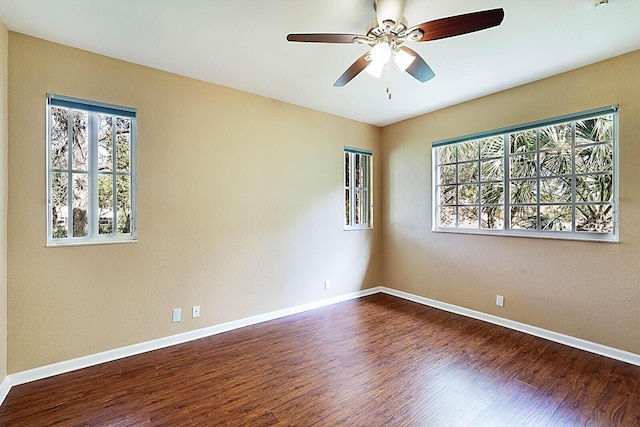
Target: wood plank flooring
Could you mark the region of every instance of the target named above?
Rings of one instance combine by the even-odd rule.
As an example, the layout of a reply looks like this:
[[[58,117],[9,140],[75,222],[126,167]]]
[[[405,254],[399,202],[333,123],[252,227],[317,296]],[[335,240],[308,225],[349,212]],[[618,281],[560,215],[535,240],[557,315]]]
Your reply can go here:
[[[14,387],[0,409],[0,426],[442,426],[640,426],[640,368],[489,324],[381,294],[355,300],[132,357]]]

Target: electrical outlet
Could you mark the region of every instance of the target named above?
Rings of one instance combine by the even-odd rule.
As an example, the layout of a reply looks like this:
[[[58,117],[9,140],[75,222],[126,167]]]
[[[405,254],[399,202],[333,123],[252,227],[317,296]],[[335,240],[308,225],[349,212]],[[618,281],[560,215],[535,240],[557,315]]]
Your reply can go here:
[[[177,309],[173,309],[172,322],[180,322],[181,320],[181,309],[179,308],[175,308]]]
[[[330,288],[330,282],[329,280],[325,280],[324,283],[324,288],[325,290],[329,290]]]
[[[500,295],[496,295],[496,305],[502,307],[504,306],[504,296]]]
[[[200,317],[200,307],[199,305],[197,306],[193,306],[192,309],[192,318],[196,318]]]

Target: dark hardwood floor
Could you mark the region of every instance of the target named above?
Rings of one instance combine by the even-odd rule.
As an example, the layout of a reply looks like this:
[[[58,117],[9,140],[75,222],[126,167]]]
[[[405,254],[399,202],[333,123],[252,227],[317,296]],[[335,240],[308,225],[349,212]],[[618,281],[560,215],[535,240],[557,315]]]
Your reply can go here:
[[[387,295],[379,294],[340,304],[14,387],[0,409],[0,426],[321,426],[553,426],[640,426],[640,368],[493,325],[427,307]]]

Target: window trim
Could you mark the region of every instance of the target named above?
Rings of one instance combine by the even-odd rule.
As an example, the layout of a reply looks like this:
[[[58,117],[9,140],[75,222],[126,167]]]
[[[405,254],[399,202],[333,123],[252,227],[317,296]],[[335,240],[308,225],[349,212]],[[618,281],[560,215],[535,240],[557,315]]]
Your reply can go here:
[[[374,205],[373,182],[374,164],[372,151],[351,147],[345,146],[343,152],[343,160],[344,158],[344,154],[349,153],[350,168],[349,169],[350,175],[349,180],[351,184],[347,187],[345,180],[346,176],[346,169],[343,161],[343,201],[344,199],[344,191],[349,190],[350,198],[349,204],[350,206],[350,224],[343,224],[343,231],[364,230],[371,230],[374,226]],[[355,156],[351,156],[351,154],[358,154],[368,156],[368,169],[367,184],[368,206],[368,215],[369,221],[365,224],[354,224],[355,216],[355,209],[352,209],[355,205],[355,173],[354,160]]]
[[[52,247],[123,243],[132,243],[138,241],[137,206],[137,109],[99,102],[46,93],[46,168],[47,202],[46,207],[47,240],[46,247]],[[130,177],[131,229],[130,233],[99,234],[93,225],[96,213],[94,209],[89,209],[88,236],[56,238],[53,237],[52,217],[52,184],[54,169],[51,164],[51,107],[74,109],[89,112],[88,119],[90,128],[96,128],[95,114],[100,113],[130,119],[131,123],[130,142]],[[96,190],[98,177],[97,164],[98,154],[94,144],[97,148],[97,131],[90,130],[87,135],[89,150],[89,162],[95,167],[89,167],[86,173],[90,182],[88,189],[89,204],[97,206],[98,194]],[[113,171],[114,176],[118,175],[118,171]]]
[[[563,240],[594,241],[616,243],[620,242],[619,228],[619,104],[615,104],[607,106],[584,111],[497,129],[470,134],[463,136],[436,141],[432,143],[432,232],[438,232],[460,234],[472,234],[519,237],[532,237]],[[613,118],[612,161],[612,179],[613,191],[611,204],[613,208],[612,217],[612,232],[555,231],[512,229],[498,229],[439,227],[438,208],[438,179],[437,170],[438,164],[437,149],[445,146],[498,136],[502,136],[504,145],[503,160],[504,175],[503,180],[505,191],[503,205],[506,223],[511,204],[507,198],[508,194],[507,189],[509,181],[507,162],[509,158],[509,134],[551,126],[579,121],[611,114]],[[569,204],[573,207],[578,204],[574,194]],[[537,173],[535,179],[538,186],[543,178]],[[573,134],[572,139],[572,150],[576,147]],[[538,147],[534,153],[538,156],[542,150]],[[571,176],[573,180],[577,175],[574,168]],[[478,184],[482,183],[479,169]],[[572,221],[575,223],[575,214]],[[479,200],[478,207],[482,205]],[[537,206],[541,206],[538,201]]]

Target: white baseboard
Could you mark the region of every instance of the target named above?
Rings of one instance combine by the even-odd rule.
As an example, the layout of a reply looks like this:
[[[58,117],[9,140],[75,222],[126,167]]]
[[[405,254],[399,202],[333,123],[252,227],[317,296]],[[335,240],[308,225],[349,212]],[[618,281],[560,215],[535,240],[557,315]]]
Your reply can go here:
[[[86,356],[7,375],[0,385],[0,406],[9,392],[11,387],[76,370],[167,347],[279,318],[378,293],[383,293],[454,313],[512,329],[572,347],[640,366],[640,355],[621,350],[551,331],[473,310],[381,286],[288,308],[183,333]]]
[[[385,287],[380,287],[381,292],[425,305],[468,317],[476,319],[515,330],[552,341],[572,347],[635,365],[640,367],[640,355],[589,341],[530,325],[450,304]]]
[[[225,323],[153,340],[94,354],[11,374],[5,380],[0,388],[0,392],[7,388],[6,392],[0,401],[0,405],[8,393],[11,387],[49,377],[143,353],[202,338],[271,320],[303,312],[380,292],[380,286],[313,302]]]
[[[11,388],[10,379],[7,375],[4,379],[0,385],[0,404],[2,403],[8,394]]]

